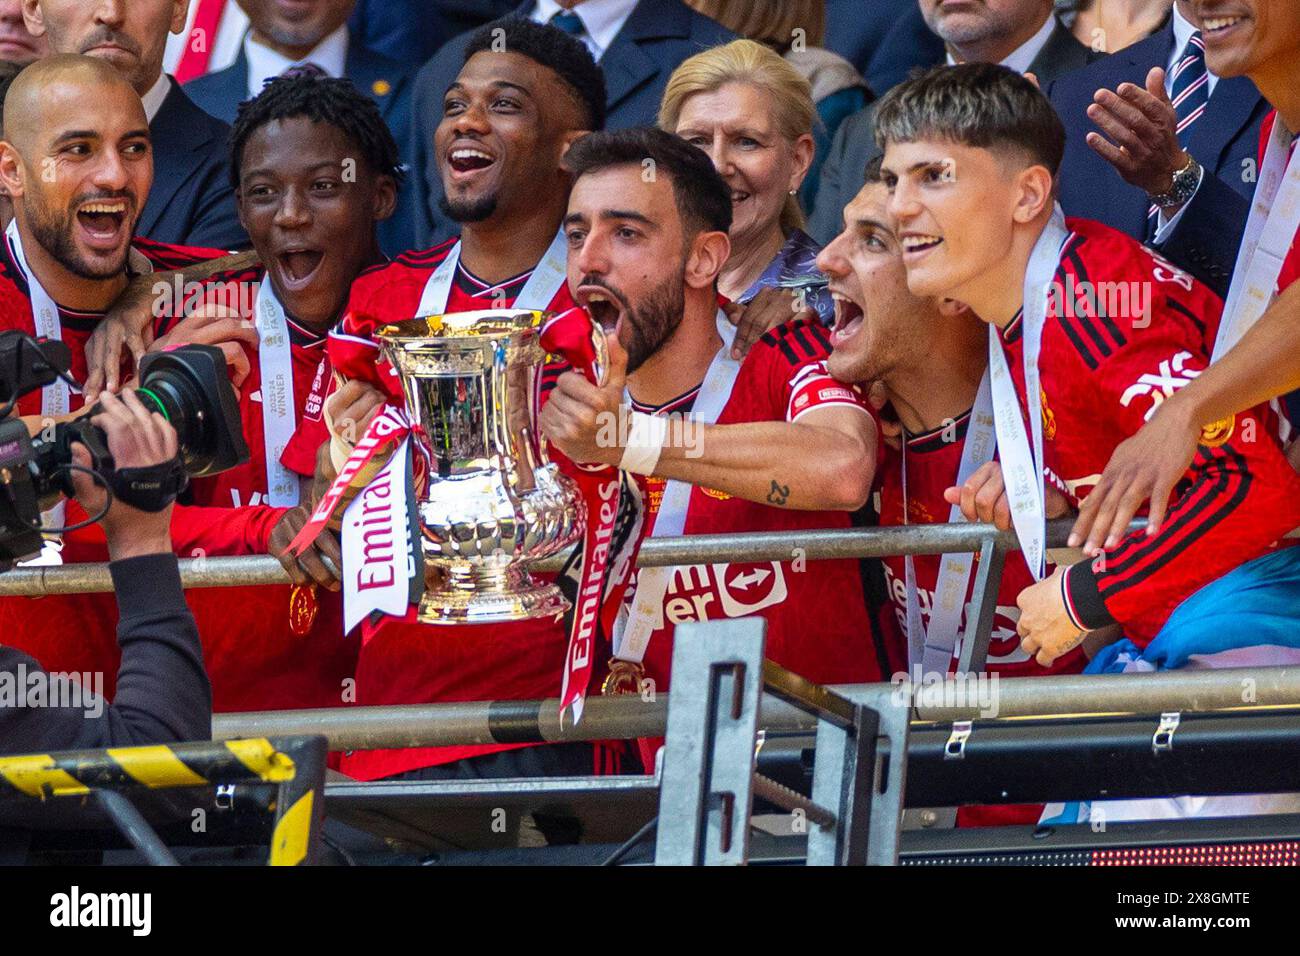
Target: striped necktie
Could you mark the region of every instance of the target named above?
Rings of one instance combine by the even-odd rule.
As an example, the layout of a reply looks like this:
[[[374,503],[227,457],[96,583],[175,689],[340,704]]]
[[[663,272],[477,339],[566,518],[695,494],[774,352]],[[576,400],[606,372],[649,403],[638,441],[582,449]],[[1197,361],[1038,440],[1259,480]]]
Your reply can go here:
[[[1204,113],[1209,102],[1209,75],[1205,61],[1203,40],[1200,31],[1195,31],[1191,36],[1171,75],[1170,97],[1177,116],[1177,133],[1180,145],[1186,150],[1189,137],[1189,130]],[[1149,210],[1148,229],[1148,238],[1153,238],[1157,230],[1159,206],[1152,204]]]
[[[560,10],[550,19],[549,24],[567,33],[576,37],[583,35],[586,31],[585,25],[579,16],[572,11]]]

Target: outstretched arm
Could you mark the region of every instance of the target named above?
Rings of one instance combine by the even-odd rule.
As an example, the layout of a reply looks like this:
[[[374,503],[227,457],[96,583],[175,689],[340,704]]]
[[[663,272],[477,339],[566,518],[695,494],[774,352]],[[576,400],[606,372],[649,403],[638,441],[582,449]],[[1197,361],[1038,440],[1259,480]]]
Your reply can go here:
[[[1118,544],[1130,522],[1148,499],[1151,503],[1147,534],[1156,535],[1164,519],[1172,490],[1189,467],[1196,452],[1203,428],[1300,387],[1300,282],[1290,285],[1231,350],[1161,405],[1148,423],[1116,448],[1097,485],[1082,504],[1068,543],[1092,555]]]

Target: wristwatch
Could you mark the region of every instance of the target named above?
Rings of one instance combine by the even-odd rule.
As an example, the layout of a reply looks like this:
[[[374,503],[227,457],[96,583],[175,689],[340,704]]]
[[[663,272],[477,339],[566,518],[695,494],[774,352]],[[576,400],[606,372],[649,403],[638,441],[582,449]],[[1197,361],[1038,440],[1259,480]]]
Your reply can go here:
[[[1152,202],[1163,209],[1180,207],[1192,198],[1200,183],[1203,170],[1201,166],[1191,154],[1187,152],[1188,160],[1182,169],[1173,172],[1170,189],[1166,193],[1150,196]]]

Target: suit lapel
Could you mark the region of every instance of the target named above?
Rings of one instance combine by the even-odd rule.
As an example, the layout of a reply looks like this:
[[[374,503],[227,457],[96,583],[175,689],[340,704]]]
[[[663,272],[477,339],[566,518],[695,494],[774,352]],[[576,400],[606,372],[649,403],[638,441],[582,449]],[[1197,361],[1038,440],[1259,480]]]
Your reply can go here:
[[[1249,123],[1261,100],[1261,95],[1252,81],[1245,77],[1219,78],[1205,112],[1192,126],[1188,134],[1188,150],[1200,158],[1202,165],[1212,172],[1216,169],[1229,145]]]
[[[170,80],[170,89],[150,127],[154,159],[154,177],[149,196],[137,227],[137,234],[148,236],[153,232],[169,207],[173,198],[199,164],[185,161],[186,154],[208,151],[212,147],[207,124],[193,122],[193,114],[199,110],[188,99],[174,80]]]
[[[612,110],[636,90],[656,76],[666,66],[653,58],[641,48],[641,42],[653,39],[670,38],[688,39],[690,35],[690,11],[685,5],[641,0],[602,57],[600,63],[605,75],[607,91],[607,109]]]

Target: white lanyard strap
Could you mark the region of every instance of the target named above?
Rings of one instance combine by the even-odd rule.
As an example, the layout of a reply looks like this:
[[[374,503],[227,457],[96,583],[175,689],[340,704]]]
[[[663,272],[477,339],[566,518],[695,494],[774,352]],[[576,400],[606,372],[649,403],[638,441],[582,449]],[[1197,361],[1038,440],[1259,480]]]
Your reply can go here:
[[[296,507],[299,502],[299,483],[296,475],[282,464],[280,458],[297,426],[291,352],[288,325],[285,312],[274,293],[270,277],[266,276],[260,285],[256,301],[256,320],[259,339],[258,352],[268,503],[274,507]]]
[[[561,230],[552,241],[514,301],[513,308],[545,311],[566,280],[567,243],[564,234]],[[461,242],[457,241],[447,256],[434,271],[424,287],[415,318],[422,318],[445,313],[461,252]]]
[[[904,557],[907,606],[907,622],[911,665],[921,662],[923,674],[946,674],[950,666],[960,627],[975,556],[973,552],[943,555],[931,605],[929,628],[924,627],[919,602],[913,556]],[[959,487],[980,467],[993,459],[996,443],[990,376],[987,369],[978,388],[976,402],[971,412],[955,484]],[[908,523],[907,441],[903,442],[902,485],[904,524]],[[952,523],[965,521],[960,505],[951,505],[948,521]]]
[[[1024,280],[1022,328],[1023,342],[1023,363],[1030,436],[1026,435],[1018,397],[996,325],[989,325],[990,374],[997,443],[1000,450],[1003,475],[1015,529],[1029,569],[1036,581],[1045,575],[1045,511],[1043,481],[1041,390],[1038,361],[1051,284],[1059,267],[1061,249],[1068,236],[1063,213],[1058,204],[1032,252]]]
[[[1288,157],[1293,135],[1277,115],[1275,119],[1233,275],[1212,357],[1215,362],[1234,345],[1268,308],[1275,296],[1278,278],[1300,227],[1300,165],[1294,152]]]
[[[662,621],[664,598],[675,567],[652,567],[638,571],[631,610],[621,609],[613,631],[614,657],[637,664],[643,659],[651,637]],[[731,344],[736,331],[720,309],[716,318],[718,331],[723,343],[711,362],[692,409],[691,420],[708,426],[716,422],[731,395],[741,364],[731,357]],[[651,537],[679,537],[684,532],[692,485],[671,479],[665,486]]]
[[[27,281],[36,335],[51,340],[61,340],[61,326],[57,305],[27,265],[16,219],[9,223],[5,233],[14,259]],[[60,378],[42,389],[41,415],[46,419],[64,416],[70,412],[70,390],[68,384]]]

